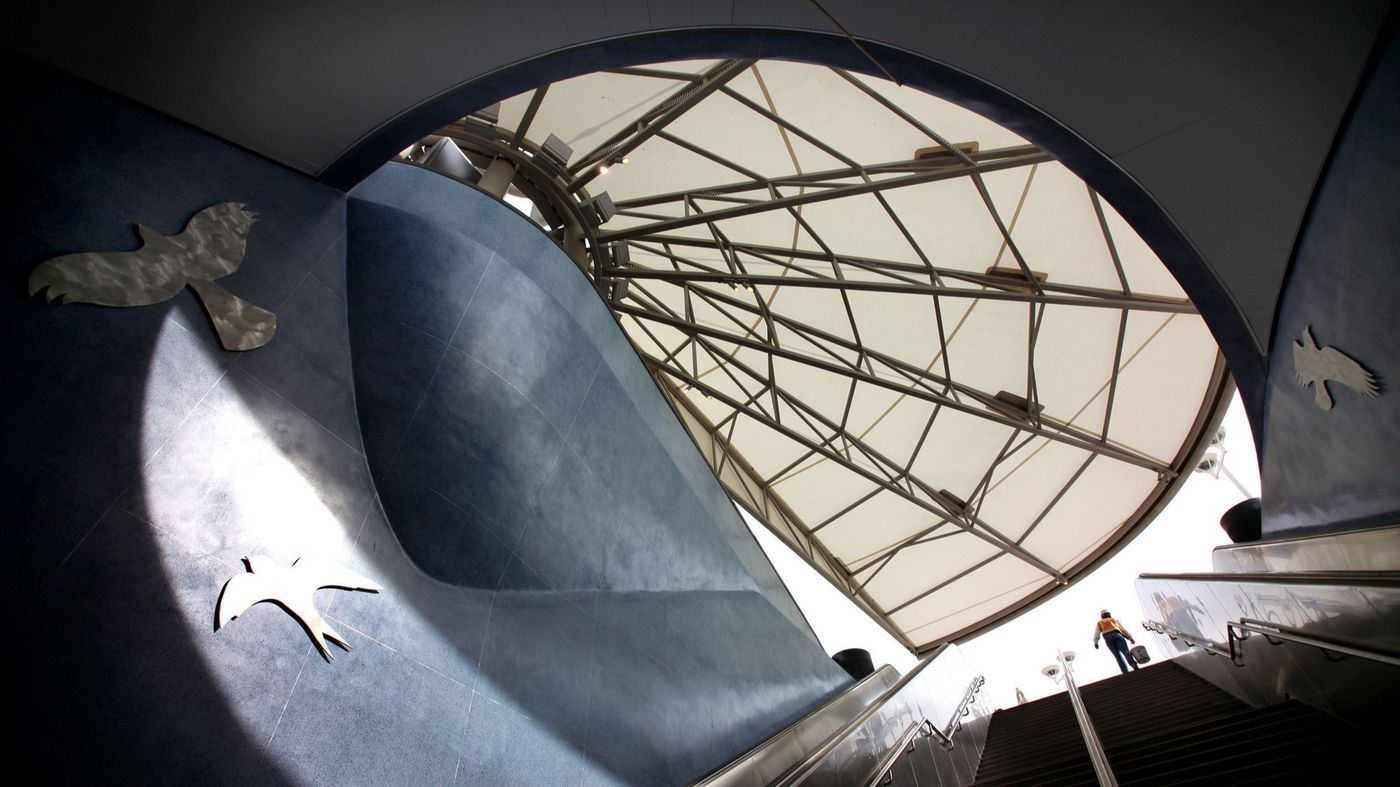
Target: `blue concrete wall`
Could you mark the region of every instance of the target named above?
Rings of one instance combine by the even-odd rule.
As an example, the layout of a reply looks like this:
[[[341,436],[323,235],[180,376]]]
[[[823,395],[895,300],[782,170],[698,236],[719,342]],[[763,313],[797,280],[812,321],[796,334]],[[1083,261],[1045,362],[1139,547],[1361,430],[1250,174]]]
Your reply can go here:
[[[394,534],[417,567],[440,582],[442,594],[492,593],[489,607],[454,624],[482,632],[466,738],[476,742],[462,763],[474,783],[502,763],[544,758],[562,769],[545,782],[569,783],[597,765],[630,781],[689,781],[752,744],[848,681],[822,651],[757,545],[587,280],[557,246],[523,216],[480,192],[417,167],[390,163],[350,193],[348,275],[356,386],[367,454]]]
[[[676,424],[660,443],[627,419],[665,416],[656,392],[638,399],[634,372],[607,372],[622,346],[615,327],[588,315],[602,308],[554,281],[567,267],[525,267],[538,234],[407,233],[449,244],[385,281],[373,308],[398,317],[357,322],[353,346],[347,307],[345,194],[30,62],[3,54],[0,97],[25,115],[1,126],[0,342],[0,503],[13,710],[12,763],[54,783],[477,784],[515,779],[541,784],[674,782],[713,765],[843,682],[802,627],[773,576],[694,457],[677,459]],[[128,309],[44,304],[26,294],[27,275],[42,259],[74,251],[135,249],[137,221],[173,235],[197,209],[225,200],[244,201],[259,214],[242,267],[221,284],[279,316],[278,336],[262,350],[223,352],[190,291],[156,306]],[[351,566],[385,585],[378,595],[321,590],[316,603],[354,648],[327,665],[294,621],[273,604],[257,605],[219,632],[212,625],[219,590],[248,554],[286,564],[309,553]],[[541,329],[532,344],[506,348],[490,314],[461,315],[472,290],[489,303],[523,297],[562,300],[568,320],[541,315],[510,330]],[[408,213],[357,199],[353,211],[400,211],[384,227],[459,226],[466,214],[449,204]],[[357,406],[355,368],[376,382]],[[599,541],[562,527],[572,517],[586,522]],[[400,516],[390,528],[374,481]],[[598,347],[569,346],[579,325]],[[480,487],[521,493],[517,500],[479,494]],[[420,413],[393,420],[406,400]],[[622,501],[598,510],[600,494]]]
[[[293,780],[300,769],[279,747],[316,759],[315,742],[273,732],[305,713],[319,713],[313,698],[292,690],[307,663],[307,636],[285,614],[263,614],[263,609],[217,634],[212,630],[213,602],[243,555],[261,551],[282,559],[313,533],[336,549],[374,502],[359,446],[347,341],[344,327],[344,195],[179,124],[8,55],[0,57],[0,99],[12,110],[0,128],[0,521],[3,521],[12,765],[50,783],[278,783]],[[25,292],[29,271],[42,260],[64,252],[135,249],[137,221],[172,235],[203,206],[226,200],[242,200],[259,214],[242,268],[220,282],[239,296],[273,311],[281,318],[277,339],[263,350],[241,355],[222,351],[199,305],[187,289],[166,304],[131,309],[46,305]],[[261,506],[256,485],[285,496],[291,515],[280,517],[275,496]],[[280,477],[297,486],[284,490],[264,484]]]
[[[1261,467],[1264,487],[1264,527],[1265,537],[1349,529],[1400,521],[1400,483],[1395,462],[1400,450],[1400,210],[1397,206],[1400,180],[1400,50],[1392,22],[1316,192],[1280,305],[1272,348]],[[1292,343],[1301,340],[1308,325],[1320,346],[1333,345],[1362,363],[1380,378],[1381,397],[1368,399],[1337,383],[1330,384],[1334,408],[1326,412],[1315,406],[1313,389],[1303,389],[1295,380]]]

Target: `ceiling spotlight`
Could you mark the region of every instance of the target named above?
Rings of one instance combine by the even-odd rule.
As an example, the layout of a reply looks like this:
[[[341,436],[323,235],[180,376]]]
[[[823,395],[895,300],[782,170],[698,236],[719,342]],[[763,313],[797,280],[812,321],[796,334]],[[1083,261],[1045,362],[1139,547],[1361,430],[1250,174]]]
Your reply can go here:
[[[599,227],[616,215],[617,209],[607,192],[603,192],[581,203],[580,207],[583,212],[585,221],[592,227]]]
[[[1203,456],[1194,469],[1198,473],[1205,474],[1218,479],[1222,469],[1223,452],[1215,449],[1208,449]]]
[[[630,157],[625,156],[621,159],[621,163],[625,165],[630,163]]]
[[[598,169],[599,174],[606,175],[609,171],[610,165],[605,163],[599,166]]]

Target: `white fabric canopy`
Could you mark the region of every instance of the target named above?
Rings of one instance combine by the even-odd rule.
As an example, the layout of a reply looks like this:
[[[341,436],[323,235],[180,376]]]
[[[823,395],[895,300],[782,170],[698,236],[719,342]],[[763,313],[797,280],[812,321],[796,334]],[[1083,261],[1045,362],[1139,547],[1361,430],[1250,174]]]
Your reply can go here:
[[[917,91],[804,63],[762,61],[746,65],[682,114],[666,116],[727,64],[710,61],[648,66],[677,76],[603,71],[551,85],[528,126],[531,140],[554,134],[571,146],[590,194],[606,191],[621,211],[598,229],[602,240],[628,244],[629,267],[592,273],[630,282],[616,308],[624,327],[732,495],[916,651],[985,628],[1086,571],[1155,512],[1173,492],[1228,384],[1213,339],[1171,275],[1126,222],[1065,167],[984,117]],[[498,126],[514,130],[525,119],[532,92],[503,103]],[[867,184],[864,193],[792,204],[773,201],[824,195]],[[646,140],[632,148],[627,135],[646,130]]]

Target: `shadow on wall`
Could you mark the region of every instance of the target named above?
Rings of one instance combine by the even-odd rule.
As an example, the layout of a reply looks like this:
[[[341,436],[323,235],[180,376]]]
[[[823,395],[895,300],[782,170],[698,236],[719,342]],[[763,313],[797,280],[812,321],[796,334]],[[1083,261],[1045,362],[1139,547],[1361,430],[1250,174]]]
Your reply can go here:
[[[23,762],[45,782],[285,783],[291,779],[264,750],[277,709],[255,724],[243,701],[286,692],[295,675],[296,661],[255,659],[210,635],[206,588],[216,592],[226,568],[133,515],[146,506],[141,470],[165,438],[176,433],[228,368],[233,356],[220,351],[206,319],[188,291],[162,305],[137,309],[47,306],[27,296],[26,280],[35,263],[58,253],[135,247],[134,218],[163,231],[178,231],[194,208],[237,196],[295,214],[312,236],[279,255],[306,274],[312,246],[331,240],[315,230],[340,224],[342,199],[274,166],[245,168],[248,155],[33,65],[5,55],[0,89],[8,106],[26,108],[26,121],[4,124],[0,168],[8,192],[0,230],[5,281],[0,287],[0,344],[3,489],[6,593],[17,614],[10,621],[10,663],[21,723],[10,739]],[[296,282],[288,276],[250,265],[229,280],[242,291],[271,303],[285,299]],[[270,232],[250,254],[272,257]]]

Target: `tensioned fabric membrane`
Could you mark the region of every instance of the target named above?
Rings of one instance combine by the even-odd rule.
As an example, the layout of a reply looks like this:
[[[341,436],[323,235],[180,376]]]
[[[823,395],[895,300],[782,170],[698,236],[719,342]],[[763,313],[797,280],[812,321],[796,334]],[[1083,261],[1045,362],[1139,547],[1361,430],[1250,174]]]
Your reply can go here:
[[[812,65],[775,61],[678,62],[590,74],[507,99],[496,118],[468,117],[439,133],[457,139],[482,169],[493,157],[471,141],[488,135],[538,147],[551,134],[573,149],[556,183],[579,201],[607,192],[617,212],[604,211],[576,256],[610,301],[626,333],[733,497],[914,651],[1003,621],[1092,567],[1156,514],[1188,470],[1230,387],[1216,344],[1171,274],[1122,218],[1053,157],[978,114],[890,82]]]

